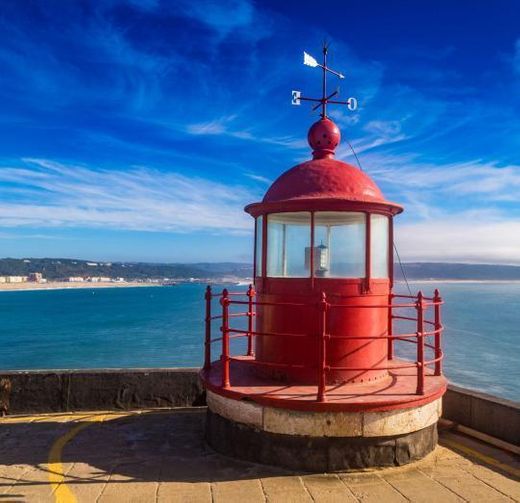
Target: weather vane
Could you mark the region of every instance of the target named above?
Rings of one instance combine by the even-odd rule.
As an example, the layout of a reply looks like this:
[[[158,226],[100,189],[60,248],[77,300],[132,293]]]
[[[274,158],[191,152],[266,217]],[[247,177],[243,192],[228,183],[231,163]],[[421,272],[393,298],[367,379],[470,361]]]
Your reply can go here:
[[[339,94],[339,89],[327,96],[327,72],[328,72],[342,79],[346,78],[343,74],[332,69],[327,66],[327,58],[328,46],[324,44],[323,51],[323,63],[321,64],[313,57],[305,51],[303,63],[308,66],[313,67],[320,67],[322,70],[322,98],[317,98],[303,97],[301,91],[292,90],[292,105],[300,106],[301,101],[308,101],[319,103],[312,108],[313,111],[321,107],[321,118],[327,118],[327,104],[335,104],[346,105],[349,110],[353,111],[357,109],[357,99],[353,97],[348,98],[346,101],[340,101],[332,100],[333,97]]]

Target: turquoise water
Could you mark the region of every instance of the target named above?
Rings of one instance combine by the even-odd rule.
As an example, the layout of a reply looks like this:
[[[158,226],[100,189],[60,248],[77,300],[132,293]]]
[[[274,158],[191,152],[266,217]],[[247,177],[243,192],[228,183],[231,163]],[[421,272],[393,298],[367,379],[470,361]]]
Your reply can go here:
[[[153,287],[0,292],[1,346],[0,369],[14,369],[201,366],[203,351],[203,333],[204,285],[187,284],[173,287]],[[451,381],[457,384],[519,401],[520,362],[520,283],[457,283],[423,284],[415,283],[410,286],[414,292],[420,288],[429,295],[437,285],[447,304],[442,308],[445,326],[444,346],[446,355],[445,372]]]

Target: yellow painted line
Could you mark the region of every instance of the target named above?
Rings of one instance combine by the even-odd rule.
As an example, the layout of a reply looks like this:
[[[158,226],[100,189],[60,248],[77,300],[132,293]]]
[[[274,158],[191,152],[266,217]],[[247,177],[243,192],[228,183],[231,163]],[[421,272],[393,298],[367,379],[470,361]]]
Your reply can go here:
[[[464,445],[454,441],[444,438],[441,443],[448,446],[458,450],[462,452],[478,459],[489,465],[496,467],[516,477],[520,477],[520,470],[507,464],[501,462],[492,457],[482,453]]]
[[[123,415],[115,415],[111,417],[108,413],[84,418],[84,416],[78,417],[72,414],[70,419],[83,419],[82,423],[78,424],[56,440],[50,450],[47,463],[49,472],[48,478],[54,493],[56,503],[77,503],[76,498],[68,486],[64,483],[65,477],[63,466],[61,461],[63,449],[67,443],[75,437],[78,433],[97,422],[101,422],[107,419],[115,419]]]

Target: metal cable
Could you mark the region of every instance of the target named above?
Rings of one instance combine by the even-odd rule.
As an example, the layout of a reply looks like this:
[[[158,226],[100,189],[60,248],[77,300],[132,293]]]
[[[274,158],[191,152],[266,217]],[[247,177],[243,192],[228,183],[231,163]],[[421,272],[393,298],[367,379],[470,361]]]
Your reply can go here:
[[[353,147],[350,142],[346,137],[345,139],[351,150],[361,171],[364,171],[362,167],[358,157]]]
[[[412,295],[412,293],[406,276],[403,265],[401,261],[399,253],[395,244],[395,242],[394,241],[393,246],[397,256],[401,271],[407,287],[409,294]]]

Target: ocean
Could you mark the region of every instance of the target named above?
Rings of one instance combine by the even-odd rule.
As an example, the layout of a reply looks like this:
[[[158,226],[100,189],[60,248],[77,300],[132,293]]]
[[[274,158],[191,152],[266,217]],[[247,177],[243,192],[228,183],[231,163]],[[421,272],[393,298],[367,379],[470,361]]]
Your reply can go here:
[[[0,292],[0,343],[0,368],[6,370],[35,369],[73,369],[92,368],[201,366],[203,357],[204,317],[204,286],[199,284],[184,284],[176,286],[18,291]],[[450,381],[458,385],[514,400],[520,400],[520,283],[441,282],[437,283],[413,283],[409,284],[414,293],[420,289],[429,296],[437,286],[446,303],[443,307],[445,364],[444,370]],[[235,350],[243,348],[243,342],[234,342]],[[246,286],[230,286],[234,290],[245,290]],[[405,293],[405,285],[399,284],[396,289]]]

